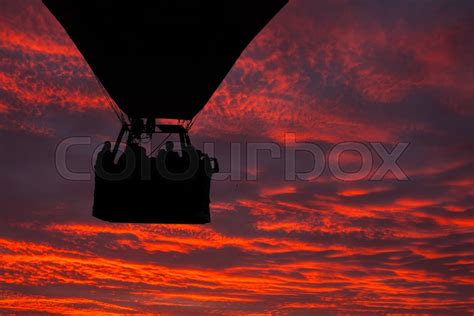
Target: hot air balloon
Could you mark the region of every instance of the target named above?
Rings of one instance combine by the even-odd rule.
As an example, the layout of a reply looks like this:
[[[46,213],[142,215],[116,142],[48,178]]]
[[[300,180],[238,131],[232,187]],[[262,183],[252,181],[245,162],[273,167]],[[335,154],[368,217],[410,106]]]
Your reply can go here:
[[[98,178],[97,171],[93,211],[95,217],[111,222],[200,224],[210,222],[209,201],[210,176],[218,169],[216,161],[193,148],[185,126],[157,124],[156,119],[173,119],[190,122],[204,107],[246,47],[263,28],[286,4],[288,0],[142,0],[128,1],[106,0],[42,0],[46,6],[64,28],[112,100],[111,104],[122,121],[122,127],[110,157],[115,163],[119,145],[126,134],[127,151],[123,156],[129,165],[134,160],[134,169],[124,176],[125,170],[107,170],[108,179]],[[182,159],[186,156],[186,168],[175,168],[169,177],[158,171],[159,180],[136,177],[137,160],[141,170],[151,169],[152,178],[156,166],[150,166],[149,159],[143,159],[139,144],[145,134],[151,137],[156,133],[174,134],[179,135]],[[155,162],[160,163],[158,156]]]

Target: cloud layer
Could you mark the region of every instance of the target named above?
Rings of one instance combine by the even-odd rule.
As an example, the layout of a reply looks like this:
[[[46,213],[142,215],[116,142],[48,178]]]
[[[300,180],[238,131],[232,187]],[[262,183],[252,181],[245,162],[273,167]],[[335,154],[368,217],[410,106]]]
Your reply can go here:
[[[91,146],[78,146],[69,153],[69,166],[76,171],[89,172],[92,153],[98,144],[117,135],[119,126],[91,72],[58,23],[37,0],[0,1],[0,131],[2,155],[2,180],[0,238],[0,312],[24,314],[96,314],[244,315],[471,315],[474,311],[473,297],[474,185],[473,153],[474,45],[470,39],[474,30],[474,4],[470,1],[325,1],[293,0],[249,46],[198,119],[191,133],[196,144],[212,141],[225,173],[238,154],[229,152],[232,143],[269,142],[282,146],[287,133],[294,133],[297,140],[318,143],[326,152],[342,141],[379,142],[392,149],[399,142],[411,143],[398,162],[410,180],[398,181],[389,176],[381,181],[339,181],[326,169],[320,178],[310,181],[284,181],[284,161],[262,154],[257,168],[243,168],[240,180],[214,181],[212,194],[213,224],[202,227],[146,225],[110,225],[90,217],[93,181],[72,182],[61,178],[55,167],[55,149],[63,139],[73,136],[92,136]],[[343,156],[344,167],[358,169],[359,156]],[[299,171],[312,167],[305,157],[297,158]],[[257,181],[246,181],[248,174],[257,176]]]

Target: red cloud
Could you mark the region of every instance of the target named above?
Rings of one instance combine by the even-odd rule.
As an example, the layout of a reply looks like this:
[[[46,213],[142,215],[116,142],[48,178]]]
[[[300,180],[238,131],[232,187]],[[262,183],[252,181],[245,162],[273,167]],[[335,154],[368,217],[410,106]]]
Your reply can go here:
[[[263,179],[256,182],[215,182],[213,201],[213,225],[201,227],[184,226],[122,225],[82,221],[78,214],[88,212],[91,184],[60,182],[57,175],[37,177],[35,171],[52,169],[53,161],[28,160],[30,173],[11,174],[17,160],[13,150],[4,150],[4,192],[10,192],[3,207],[7,216],[0,235],[0,313],[117,314],[207,314],[252,315],[277,313],[290,314],[395,314],[463,315],[473,312],[470,294],[472,283],[473,182],[472,161],[472,47],[466,42],[473,26],[468,10],[456,9],[442,2],[429,8],[418,3],[386,10],[389,3],[372,3],[293,1],[247,49],[200,116],[193,131],[196,136],[248,141],[268,140],[282,144],[286,133],[296,133],[297,140],[324,143],[328,148],[341,141],[413,142],[402,166],[411,179],[404,184],[389,179],[379,182],[341,182],[326,174],[315,181],[283,182],[274,166],[250,170]],[[53,140],[40,148],[46,157],[54,157],[54,127],[44,123],[54,113],[59,120],[72,115],[81,129],[91,123],[77,113],[86,111],[94,117],[107,108],[107,100],[85,63],[64,32],[39,2],[0,2],[0,72],[0,128],[5,135],[5,148],[15,148],[30,139],[8,133],[12,130],[35,131],[43,142],[46,135]],[[346,155],[345,162],[355,164],[360,157]],[[39,192],[25,188],[41,177],[34,186]],[[48,214],[43,204],[54,204]],[[27,218],[34,223],[20,225]],[[417,12],[416,22],[410,15]]]

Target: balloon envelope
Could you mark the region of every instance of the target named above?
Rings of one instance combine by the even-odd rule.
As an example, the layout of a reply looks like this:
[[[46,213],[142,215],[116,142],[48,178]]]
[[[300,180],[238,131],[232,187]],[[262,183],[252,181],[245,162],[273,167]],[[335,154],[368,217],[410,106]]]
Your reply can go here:
[[[206,104],[248,44],[277,13],[286,4],[288,0],[157,0],[153,1],[81,0],[43,0],[43,2],[62,25],[112,98],[128,116],[137,118],[151,117],[181,119],[192,119]]]

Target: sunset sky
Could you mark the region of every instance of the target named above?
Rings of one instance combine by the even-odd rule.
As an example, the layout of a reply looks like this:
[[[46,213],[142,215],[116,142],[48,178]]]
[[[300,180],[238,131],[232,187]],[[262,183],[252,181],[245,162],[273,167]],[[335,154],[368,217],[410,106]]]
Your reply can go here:
[[[228,172],[239,153],[230,153],[231,143],[242,144],[240,180],[214,180],[212,190],[212,223],[204,226],[110,224],[91,217],[94,181],[66,181],[56,170],[56,148],[66,137],[91,136],[91,144],[73,147],[68,153],[68,167],[78,172],[92,172],[92,154],[99,144],[116,138],[120,126],[95,78],[64,30],[39,0],[0,0],[0,214],[0,313],[110,315],[159,313],[166,315],[472,315],[474,311],[474,55],[474,1],[292,0],[248,47],[197,120],[190,134],[197,147],[212,141],[223,172]],[[245,145],[256,141],[283,145],[286,134],[295,134],[296,141],[317,143],[327,155],[338,142],[382,143],[389,152],[399,143],[410,143],[398,162],[409,179],[401,182],[389,174],[382,180],[341,181],[327,171],[312,181],[284,181],[285,162],[262,151],[256,168],[246,165]],[[345,170],[355,171],[360,164],[360,156],[346,152],[341,158]],[[304,154],[297,157],[297,169],[304,172],[313,166]],[[374,151],[374,173],[382,162]],[[256,181],[246,179],[250,175],[258,177]]]

